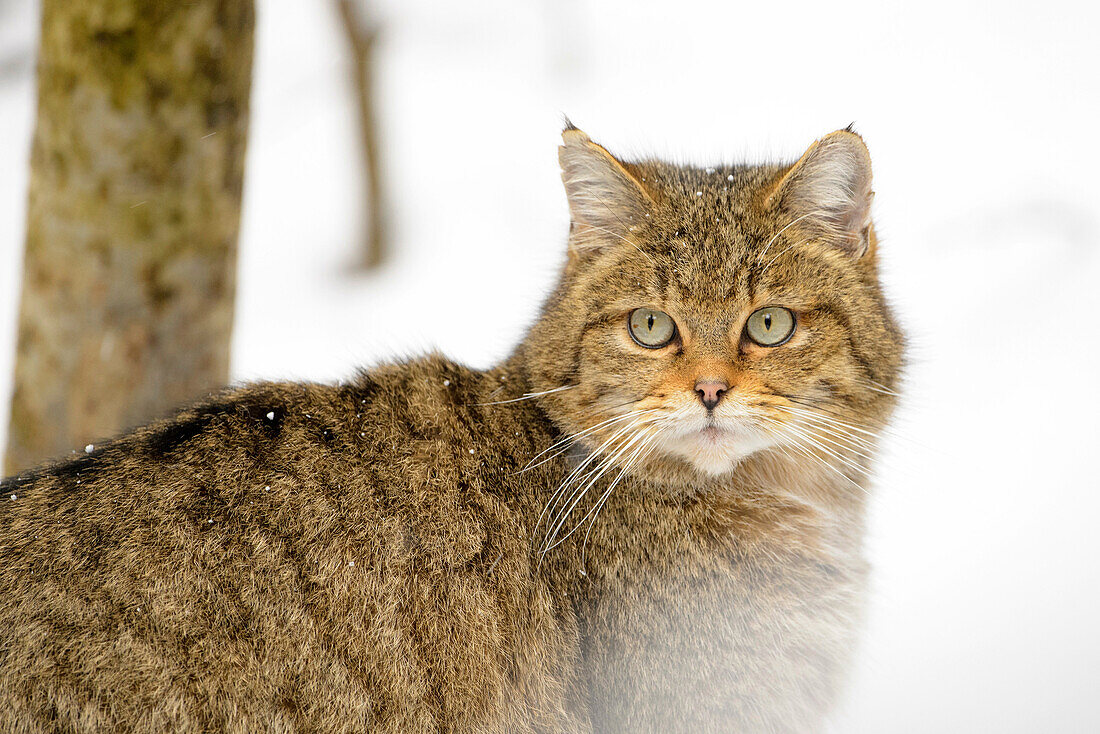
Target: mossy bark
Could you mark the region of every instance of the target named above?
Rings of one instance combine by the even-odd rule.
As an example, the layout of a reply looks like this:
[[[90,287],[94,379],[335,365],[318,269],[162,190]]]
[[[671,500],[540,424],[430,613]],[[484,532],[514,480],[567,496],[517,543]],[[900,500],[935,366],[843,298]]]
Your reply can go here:
[[[22,297],[6,473],[16,472],[156,416],[227,382],[252,61],[254,14],[252,0],[202,0],[185,4],[158,0],[44,0],[38,74],[38,113],[32,153]]]

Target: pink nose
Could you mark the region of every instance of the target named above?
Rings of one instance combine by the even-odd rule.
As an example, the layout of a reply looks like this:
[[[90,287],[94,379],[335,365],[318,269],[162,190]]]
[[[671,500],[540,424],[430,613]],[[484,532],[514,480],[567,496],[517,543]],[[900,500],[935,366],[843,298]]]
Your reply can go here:
[[[719,380],[701,379],[695,385],[695,391],[701,401],[708,411],[712,410],[718,405],[723,395],[729,390],[729,385],[724,381]]]

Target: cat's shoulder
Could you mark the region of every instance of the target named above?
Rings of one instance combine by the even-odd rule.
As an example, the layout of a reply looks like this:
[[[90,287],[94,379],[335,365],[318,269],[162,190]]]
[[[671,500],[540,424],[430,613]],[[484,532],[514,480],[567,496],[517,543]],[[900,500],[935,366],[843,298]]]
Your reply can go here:
[[[116,438],[76,450],[72,455],[3,480],[0,489],[15,502],[35,488],[65,487],[67,493],[83,491],[97,481],[165,484],[212,466],[219,473],[253,473],[259,468],[312,469],[335,461],[372,463],[392,467],[397,458],[413,449],[494,443],[495,432],[517,438],[530,420],[519,406],[503,409],[491,404],[500,377],[466,367],[436,354],[415,359],[385,364],[358,373],[354,378],[334,385],[299,382],[260,382],[228,388],[169,417],[138,428]]]

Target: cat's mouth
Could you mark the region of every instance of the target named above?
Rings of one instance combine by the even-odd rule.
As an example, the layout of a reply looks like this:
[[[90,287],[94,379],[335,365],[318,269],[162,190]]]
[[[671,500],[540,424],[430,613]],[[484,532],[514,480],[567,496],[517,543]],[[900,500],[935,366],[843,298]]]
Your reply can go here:
[[[684,421],[673,431],[680,440],[684,440],[709,444],[725,444],[743,439],[746,433],[745,429],[739,422],[721,419],[709,415],[707,418]]]
[[[740,421],[724,420],[712,416],[697,422],[686,422],[680,426],[680,430],[671,431],[662,443],[665,451],[686,460],[698,470],[709,475],[720,475],[732,470],[745,457],[767,446],[771,442],[761,432]]]
[[[698,433],[702,441],[714,444],[721,443],[733,439],[735,431],[724,428],[713,422],[711,422],[698,431]]]

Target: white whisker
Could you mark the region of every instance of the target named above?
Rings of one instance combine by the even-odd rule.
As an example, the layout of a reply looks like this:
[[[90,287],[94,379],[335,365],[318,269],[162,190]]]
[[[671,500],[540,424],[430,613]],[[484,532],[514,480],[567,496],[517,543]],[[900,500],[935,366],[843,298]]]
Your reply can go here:
[[[568,490],[571,485],[575,482],[586,466],[600,457],[600,455],[620,437],[644,422],[647,415],[656,411],[650,410],[632,412],[616,418],[625,419],[630,418],[634,419],[631,423],[624,427],[619,428],[598,447],[594,450],[570,473],[548,501],[536,524],[533,532],[538,529],[547,513],[558,506],[558,501]],[[576,495],[575,491],[565,502],[567,503]]]
[[[779,409],[795,414],[815,417],[825,419],[833,420],[835,424],[843,427],[874,438],[878,439],[878,433],[867,429],[858,427],[844,421],[839,420],[819,410],[815,410],[803,407],[785,406],[773,406]]]
[[[581,438],[594,432],[603,427],[631,418],[636,417],[636,413],[632,412],[607,419],[595,425],[573,434],[566,436],[542,451],[530,460],[527,465],[516,474],[522,473],[541,465],[568,451],[572,444]],[[546,459],[536,462],[543,454],[564,447]]]
[[[652,257],[641,249],[639,245],[631,240],[608,229],[591,224],[587,222],[584,222],[580,225],[586,227],[600,231],[617,238],[629,244],[637,250],[641,254],[649,260],[651,264],[656,264]]]
[[[476,406],[482,406],[499,405],[524,401],[574,388],[577,385],[567,385],[538,392],[526,393],[522,396],[517,398],[506,400],[481,403],[475,403]]]
[[[821,451],[827,454],[852,470],[857,472],[865,476],[870,477],[871,475],[868,469],[844,457],[820,441],[820,437],[817,437],[798,427],[788,423],[784,428],[800,437],[807,443],[817,448]]]
[[[788,446],[814,463],[832,472],[866,494],[867,490],[838,468],[811,451],[805,446],[794,440],[788,435],[789,425],[768,418],[764,418],[766,422],[778,427],[779,431],[772,433],[782,440],[789,441]]]
[[[582,526],[587,514],[563,537],[555,542],[558,534],[566,521],[580,501],[591,488],[614,464],[631,446],[646,436],[643,429],[629,439],[611,456],[601,463],[599,467],[587,476],[585,483],[576,498],[566,511],[561,514],[561,518],[545,542],[543,554],[547,553],[563,543]]]
[[[615,488],[633,466],[640,463],[649,457],[656,448],[656,440],[662,430],[659,425],[642,443],[631,456],[611,484],[597,501],[592,512],[592,517],[582,543],[581,567],[584,568],[586,564],[586,554],[589,537],[594,528],[599,515]],[[644,450],[644,454],[640,453]]]
[[[783,250],[770,260],[761,270],[761,275],[767,271],[774,262],[787,252],[796,247],[808,242],[810,240],[802,240],[792,244]]]
[[[840,447],[847,449],[867,460],[873,460],[873,456],[866,452],[874,451],[876,447],[873,443],[862,438],[848,433],[839,428],[835,428],[833,424],[818,417],[794,414],[797,419],[808,420],[810,424],[801,424],[806,428],[832,437],[828,439],[819,434],[818,437]]]
[[[804,219],[810,216],[822,213],[821,210],[815,210],[802,215],[793,220],[778,231],[769,241],[761,252],[756,258],[756,262],[759,263],[778,237],[789,228]]]
[[[573,491],[561,506],[563,508],[556,515],[557,521],[553,528],[548,527],[543,553],[547,552],[564,523],[591,486],[612,464],[615,459],[621,454],[621,446],[613,455],[601,459],[579,482]],[[628,428],[635,428],[634,424]]]

